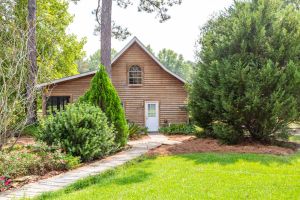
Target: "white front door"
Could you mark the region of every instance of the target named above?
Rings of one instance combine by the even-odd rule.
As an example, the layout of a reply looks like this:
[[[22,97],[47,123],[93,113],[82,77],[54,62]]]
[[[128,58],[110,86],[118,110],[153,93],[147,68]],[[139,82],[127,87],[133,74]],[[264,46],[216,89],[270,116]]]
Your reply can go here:
[[[147,127],[149,132],[154,132],[158,131],[159,127],[159,103],[156,101],[147,101],[149,102],[145,102],[145,109],[146,127]]]

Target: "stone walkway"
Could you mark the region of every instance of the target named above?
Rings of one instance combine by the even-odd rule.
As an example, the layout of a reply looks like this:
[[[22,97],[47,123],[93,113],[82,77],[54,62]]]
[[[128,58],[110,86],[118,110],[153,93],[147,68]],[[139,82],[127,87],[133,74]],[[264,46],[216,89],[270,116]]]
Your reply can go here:
[[[117,167],[144,154],[149,150],[157,147],[163,144],[174,144],[179,142],[169,140],[165,136],[158,134],[152,134],[149,139],[128,142],[133,147],[128,150],[119,153],[102,160],[93,163],[59,175],[33,183],[27,184],[20,188],[0,193],[0,200],[4,200],[15,199],[25,197],[33,197],[41,194],[41,193],[53,191],[61,189],[75,182],[80,179],[93,175],[95,175],[110,169]]]

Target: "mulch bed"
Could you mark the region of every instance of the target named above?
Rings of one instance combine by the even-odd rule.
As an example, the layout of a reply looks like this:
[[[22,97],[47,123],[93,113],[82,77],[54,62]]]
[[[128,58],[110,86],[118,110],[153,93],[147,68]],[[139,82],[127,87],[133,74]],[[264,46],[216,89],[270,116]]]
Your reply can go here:
[[[9,189],[19,188],[27,184],[39,181],[40,180],[47,179],[52,177],[63,173],[67,171],[51,171],[41,176],[35,175],[31,175],[17,178],[13,180],[12,188]]]
[[[249,141],[242,144],[236,145],[230,145],[220,144],[216,139],[197,138],[189,136],[167,136],[172,140],[180,141],[180,144],[170,145],[162,145],[159,147],[148,152],[148,155],[172,155],[189,153],[208,152],[234,153],[253,153],[264,154],[285,155],[294,153],[297,151],[294,149],[276,146],[268,145],[261,144]]]
[[[171,155],[191,153],[209,152],[232,153],[256,153],[263,154],[286,155],[291,154],[296,152],[295,149],[280,147],[279,146],[265,145],[249,141],[242,144],[236,145],[228,145],[220,144],[217,140],[211,139],[197,138],[193,136],[179,135],[175,135],[171,136],[166,136],[171,140],[182,142],[180,144],[170,145],[162,145],[155,149],[150,150],[147,154],[152,156],[153,155]],[[48,173],[43,176],[30,176],[22,177],[18,179],[13,181],[12,188],[9,189],[22,187],[23,185],[52,177],[60,174],[65,171],[53,171]],[[22,137],[18,140],[17,144],[22,145],[34,144],[35,142],[33,138],[29,137]],[[130,140],[148,139],[150,136],[144,136],[132,139]],[[81,167],[98,161],[98,159],[87,163],[83,163],[79,166]],[[130,148],[129,145],[122,150]],[[109,159],[107,158],[101,158],[104,159]]]
[[[34,138],[29,136],[24,136],[20,137],[17,141],[16,144],[23,145],[34,145],[36,142]]]

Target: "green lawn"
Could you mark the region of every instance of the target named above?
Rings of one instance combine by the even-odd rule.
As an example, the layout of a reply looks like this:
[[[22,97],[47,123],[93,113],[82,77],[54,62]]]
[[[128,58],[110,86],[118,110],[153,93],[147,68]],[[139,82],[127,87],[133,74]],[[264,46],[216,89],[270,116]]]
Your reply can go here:
[[[48,193],[37,199],[81,200],[102,199],[114,200],[115,199],[165,199],[242,199],[300,199],[300,153],[289,156],[280,156],[245,154],[226,154],[205,153],[201,154],[193,154],[173,156],[140,159],[136,161],[103,174],[80,181],[64,190],[54,193]]]
[[[289,140],[293,142],[300,143],[300,135],[294,135],[290,137]]]

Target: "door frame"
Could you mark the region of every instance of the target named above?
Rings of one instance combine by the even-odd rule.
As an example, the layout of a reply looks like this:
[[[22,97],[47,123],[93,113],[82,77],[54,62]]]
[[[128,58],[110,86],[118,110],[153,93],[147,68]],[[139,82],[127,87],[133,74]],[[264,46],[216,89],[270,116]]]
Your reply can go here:
[[[144,124],[146,128],[147,126],[147,118],[146,120],[147,116],[147,112],[146,114],[147,109],[146,107],[148,103],[155,103],[157,106],[157,110],[158,110],[157,114],[158,124],[158,129],[160,128],[160,103],[159,101],[151,100],[147,101],[149,100],[145,101],[144,102]],[[157,130],[158,133],[159,130]]]

